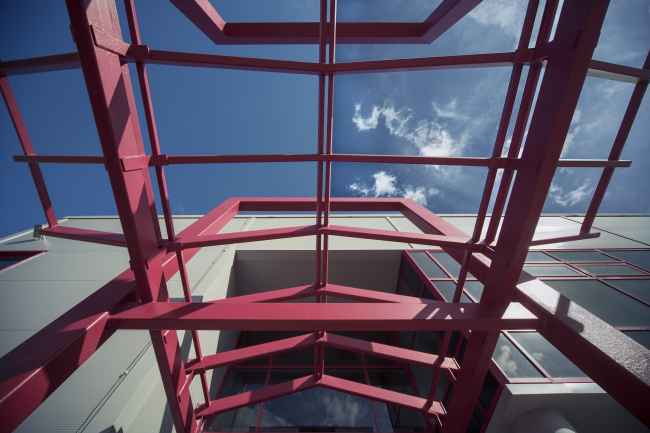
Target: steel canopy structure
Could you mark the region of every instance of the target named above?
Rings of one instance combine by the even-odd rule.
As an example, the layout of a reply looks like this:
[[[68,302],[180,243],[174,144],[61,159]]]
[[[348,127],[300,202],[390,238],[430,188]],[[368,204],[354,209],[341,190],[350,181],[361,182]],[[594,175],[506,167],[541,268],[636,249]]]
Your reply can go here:
[[[642,422],[650,427],[650,416],[644,403],[650,399],[650,366],[625,350],[625,342],[615,351],[599,324],[583,323],[588,332],[577,332],[551,302],[544,303],[545,286],[521,271],[529,246],[596,237],[590,229],[615,168],[631,165],[619,158],[650,79],[650,57],[640,69],[591,60],[609,2],[598,0],[564,1],[553,40],[550,36],[559,1],[546,0],[534,49],[529,47],[540,0],[529,0],[518,48],[515,52],[344,63],[335,63],[336,44],[430,44],[481,2],[477,0],[445,0],[421,23],[336,23],[336,0],[320,0],[320,23],[226,23],[207,0],[171,0],[174,5],[216,44],[314,44],[319,46],[319,63],[312,63],[152,50],[140,40],[134,2],[125,0],[132,46],[123,41],[114,0],[66,0],[77,53],[0,63],[0,87],[25,154],[14,159],[29,165],[49,226],[42,235],[127,248],[132,267],[0,359],[0,431],[12,431],[118,329],[149,329],[176,431],[195,432],[215,414],[319,386],[420,412],[436,420],[436,431],[465,432],[499,335],[503,329],[536,329]],[[332,147],[334,82],[336,75],[483,67],[512,66],[512,71],[492,158],[470,158],[333,154]],[[159,144],[146,69],[151,64],[318,75],[318,131],[314,154],[272,155],[165,155]],[[468,236],[410,199],[332,198],[332,162],[377,162],[399,164],[481,166],[489,169],[473,235]],[[462,265],[452,304],[329,284],[328,255],[330,235],[439,246]],[[202,247],[304,236],[316,237],[316,274],[311,285],[205,303],[192,303],[186,264]],[[179,233],[175,232],[164,170],[165,165],[311,161],[316,163],[317,189],[313,198],[231,198]],[[9,75],[82,68],[104,156],[36,156],[9,84]],[[43,163],[101,164],[107,169],[124,235],[59,226],[38,164]],[[608,160],[560,160],[560,156],[586,75],[637,83]],[[326,345],[432,368],[436,371],[428,398],[421,398],[324,375],[324,354]],[[542,240],[531,240],[557,167],[603,167],[603,173],[580,232]],[[311,346],[316,354],[313,375],[212,401],[205,373],[210,369]],[[462,365],[447,354],[451,333],[446,331],[439,356],[330,334],[339,330],[472,330]],[[218,354],[203,355],[197,330],[304,330],[304,335]],[[314,225],[226,234],[218,232],[240,211],[314,211]],[[330,225],[330,212],[400,212],[424,233],[417,234]],[[145,152],[127,63],[136,63],[151,149]],[[459,304],[468,271],[486,286],[477,305]],[[456,389],[447,409],[433,397],[442,371],[450,373]],[[501,157],[524,65],[528,71],[507,157]],[[184,363],[177,336],[176,329],[192,330],[195,356]],[[154,167],[165,219],[166,238],[160,229],[148,167]],[[165,283],[180,272],[186,302],[171,304]],[[192,402],[188,386],[197,376],[202,385],[204,402]],[[486,223],[488,208],[499,169],[503,172],[492,215]],[[352,305],[326,303],[329,295],[364,302]],[[281,303],[310,297],[317,302],[306,304]],[[524,131],[531,120],[524,147]]]

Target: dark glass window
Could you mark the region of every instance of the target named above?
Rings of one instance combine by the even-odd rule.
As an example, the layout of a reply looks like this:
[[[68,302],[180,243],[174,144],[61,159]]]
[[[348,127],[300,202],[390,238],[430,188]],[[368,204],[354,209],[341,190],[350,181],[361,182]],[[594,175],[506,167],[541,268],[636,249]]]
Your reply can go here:
[[[607,253],[618,258],[650,271],[650,251],[607,251]]]
[[[361,340],[374,342],[387,345],[396,346],[392,336],[390,332],[380,331],[359,331],[359,337]]]
[[[319,387],[274,399],[265,402],[259,431],[266,432],[282,431],[321,432],[326,428],[330,430],[348,432],[368,432],[377,431],[372,406],[369,400],[343,393]]]
[[[410,255],[417,264],[422,270],[428,278],[448,278],[447,274],[433,261],[427,253],[423,252],[411,252]]]
[[[333,369],[325,368],[324,373],[331,376],[359,383],[366,385],[367,383],[364,370],[362,369]],[[309,373],[306,372],[305,375]]]
[[[226,397],[250,391],[264,387],[267,373],[267,369],[230,369],[226,378],[220,397]]]
[[[596,276],[605,276],[628,275],[648,275],[627,265],[614,265],[608,266],[588,265],[584,265],[579,267],[579,268],[584,270]]]
[[[275,331],[261,331],[251,332],[243,331],[241,337],[238,347],[241,348],[248,347],[274,341],[275,337]],[[253,365],[261,365],[268,366],[271,357],[264,357],[237,364],[242,366]]]
[[[421,397],[426,399],[429,395],[434,376],[434,369],[413,364],[410,365],[411,370],[416,386]]]
[[[404,282],[403,278],[399,278],[397,290],[397,294],[405,296],[413,296],[413,295],[409,290]]]
[[[363,365],[361,357],[359,353],[331,347],[325,347],[325,364],[331,366],[357,366],[362,367]],[[314,351],[312,348],[312,355]],[[313,363],[313,357],[312,359],[312,365]]]
[[[411,347],[411,343],[413,334],[413,331],[396,331],[396,334],[401,347],[408,349],[412,348]]]
[[[557,349],[538,333],[534,332],[511,332],[511,337],[515,339],[542,368],[553,377],[581,377],[588,377]]]
[[[414,269],[410,265],[407,260],[402,259],[402,264],[400,273],[414,296],[420,296],[423,283],[422,281]]]
[[[370,381],[370,385],[381,388],[409,395],[414,395],[414,393],[408,378],[404,369],[369,369],[368,373]]]
[[[523,270],[531,275],[536,277],[541,276],[580,276],[581,274],[565,266],[524,266]]]
[[[633,339],[650,350],[650,331],[623,331],[624,334]]]
[[[434,285],[442,295],[444,299],[448,302],[452,302],[456,287],[456,283],[452,281],[436,281],[432,283],[435,284]]]
[[[441,342],[435,332],[431,331],[415,331],[415,337],[413,346],[413,350],[426,353],[433,354],[439,354],[441,347]]]
[[[553,258],[542,252],[536,251],[531,251],[527,253],[526,262],[557,262],[557,259]]]
[[[570,262],[607,262],[616,261],[616,260],[606,255],[600,253],[596,251],[549,251],[553,256],[565,261]]]
[[[482,406],[488,411],[491,405],[497,390],[499,386],[498,382],[491,372],[488,370],[481,389],[478,399]]]
[[[390,406],[380,402],[375,402],[375,406],[380,427],[382,432],[412,432],[427,431],[426,423],[421,413],[394,406]]]
[[[501,334],[493,355],[493,359],[505,374],[510,378],[542,378],[544,377],[507,338],[504,334]]]
[[[465,284],[464,289],[478,301],[480,301],[480,300],[484,287],[482,283],[478,281],[466,281]]]
[[[433,257],[454,277],[457,278],[460,273],[461,265],[453,258],[445,252],[432,252]],[[466,278],[475,278],[469,272]]]
[[[0,271],[4,269],[8,268],[14,265],[41,253],[40,251],[33,252],[17,251],[0,251]]]
[[[13,265],[29,257],[0,257],[0,270],[4,269]]]
[[[275,366],[314,366],[314,352],[315,352],[313,347],[308,347],[300,350],[276,354],[273,357],[272,364]]]
[[[206,431],[253,431],[255,430],[260,409],[260,404],[250,406],[241,408],[216,415],[210,422]],[[230,369],[222,390],[219,397],[226,397],[250,391],[264,387],[267,369]]]
[[[596,280],[546,280],[545,283],[611,325],[616,327],[621,326],[650,326],[650,307],[637,301],[626,295]]]
[[[607,280],[607,284],[608,283],[617,287],[633,295],[634,296],[647,302],[650,302],[650,279],[642,280],[638,280],[626,279],[624,280]]]

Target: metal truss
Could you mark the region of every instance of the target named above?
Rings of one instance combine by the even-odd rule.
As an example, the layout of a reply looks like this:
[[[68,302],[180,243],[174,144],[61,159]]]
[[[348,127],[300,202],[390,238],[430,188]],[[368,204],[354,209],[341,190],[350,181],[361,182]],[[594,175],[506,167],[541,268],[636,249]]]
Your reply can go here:
[[[518,48],[514,52],[344,63],[335,63],[336,44],[430,44],[474,8],[481,0],[445,0],[421,23],[336,23],[337,0],[320,1],[320,23],[226,23],[207,0],[171,0],[174,5],[216,44],[318,44],[319,63],[313,63],[160,51],[141,43],[133,0],[125,0],[132,45],[123,42],[114,0],[66,0],[78,52],[0,63],[0,87],[25,154],[14,159],[29,166],[49,225],[43,235],[128,248],[132,267],[0,359],[0,431],[12,431],[118,329],[149,329],[176,432],[195,432],[215,414],[318,386],[418,411],[437,419],[437,429],[448,433],[465,431],[499,335],[505,329],[537,329],[648,427],[650,416],[644,404],[650,397],[650,366],[625,350],[611,350],[601,324],[587,324],[591,333],[578,334],[552,304],[538,297],[550,289],[520,276],[529,246],[595,237],[590,228],[615,168],[631,164],[618,160],[650,79],[649,60],[639,69],[592,60],[608,4],[607,0],[564,1],[554,39],[549,41],[558,1],[546,1],[535,48],[528,48],[540,0],[529,0]],[[332,150],[334,81],[337,75],[508,66],[513,67],[492,157],[470,158],[336,154]],[[318,75],[318,131],[316,153],[289,155],[165,155],[160,148],[146,71],[148,64]],[[488,176],[471,238],[409,199],[335,198],[331,196],[332,162],[370,162],[488,167]],[[329,236],[339,236],[440,246],[462,265],[452,304],[334,285],[328,282]],[[205,303],[192,303],[185,265],[201,247],[315,235],[317,240],[316,274],[311,285]],[[164,170],[166,165],[316,161],[317,189],[313,198],[229,199],[181,232],[175,233]],[[104,156],[36,156],[6,76],[78,68],[83,72]],[[124,235],[59,226],[38,164],[43,163],[103,164],[108,173]],[[637,84],[608,160],[560,160],[560,154],[585,79],[587,75]],[[324,346],[329,346],[436,369],[429,397],[420,398],[324,375]],[[313,375],[230,397],[211,400],[205,371],[304,347],[314,347],[316,356]],[[532,237],[557,167],[603,167],[603,173],[580,232],[533,242]],[[451,332],[446,332],[439,356],[329,334],[335,330],[471,330],[462,366],[447,354]],[[305,335],[218,354],[202,354],[198,329],[275,330],[305,331]],[[218,232],[240,211],[315,211],[314,225],[224,234]],[[331,211],[399,211],[415,224],[424,234],[331,226]],[[136,64],[151,150],[147,156],[138,121],[127,63]],[[479,304],[458,304],[468,271],[486,285]],[[528,72],[507,158],[501,156],[524,65]],[[442,372],[455,376],[456,388],[447,410],[433,397]],[[191,330],[196,353],[184,363],[175,330],[177,329]],[[154,167],[164,214],[166,237],[160,231],[148,167]],[[186,302],[170,303],[166,282],[179,271]],[[504,170],[485,238],[480,239],[498,170]],[[204,402],[193,404],[188,387],[197,376],[202,385]],[[329,295],[363,302],[355,305],[326,303]],[[284,305],[282,301],[313,297],[317,303]],[[530,118],[530,130],[522,148],[525,128]],[[537,85],[541,85],[535,108],[533,102]],[[511,301],[516,294],[526,306]]]

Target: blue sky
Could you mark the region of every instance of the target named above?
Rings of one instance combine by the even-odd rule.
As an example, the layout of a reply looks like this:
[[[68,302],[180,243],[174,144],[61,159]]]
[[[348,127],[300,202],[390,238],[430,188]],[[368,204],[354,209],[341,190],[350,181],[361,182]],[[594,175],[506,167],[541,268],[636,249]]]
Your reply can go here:
[[[511,68],[338,76],[335,83],[334,151],[338,153],[461,156],[489,156],[493,147]],[[150,65],[148,71],[162,151],[168,154],[312,153],[317,149],[317,77],[308,76]],[[81,70],[9,77],[37,154],[99,155],[101,151]],[[487,169],[340,163],[333,165],[333,196],[407,196],[418,200],[436,213],[476,213]],[[165,171],[174,214],[204,214],[230,196],[314,196],[316,187],[315,163],[169,166]],[[487,0],[430,46],[337,46],[337,62],[509,51],[516,47],[525,8],[525,1]],[[317,61],[317,46],[216,46],[167,1],[135,0],[143,42],[156,49],[310,61]],[[36,2],[11,0],[0,3],[0,59],[7,60],[75,51],[64,1]],[[634,86],[587,77],[565,148],[564,158],[606,158]],[[27,166],[11,159],[22,152],[5,107],[0,110],[0,237],[45,222]],[[57,216],[117,214],[106,172],[99,166],[42,164],[42,168]],[[650,213],[650,146],[650,102],[645,98],[622,157],[634,160],[631,168],[617,169],[600,212]],[[650,3],[646,0],[612,0],[594,59],[641,67],[650,46]],[[226,21],[318,21],[318,1],[289,0],[211,1]],[[422,21],[440,1],[411,0],[406,2],[339,0],[339,21]],[[559,169],[545,207],[545,212],[585,212],[601,169]],[[131,72],[143,135],[148,144],[134,67]],[[122,2],[118,2],[124,38],[129,41]]]

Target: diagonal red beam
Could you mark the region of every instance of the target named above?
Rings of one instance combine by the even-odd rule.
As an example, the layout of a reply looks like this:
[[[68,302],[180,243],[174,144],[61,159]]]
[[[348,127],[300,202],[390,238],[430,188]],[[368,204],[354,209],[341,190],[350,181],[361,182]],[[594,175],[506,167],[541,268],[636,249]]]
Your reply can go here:
[[[25,125],[14,95],[7,77],[0,74],[0,89],[23,151],[25,155],[34,155],[35,153]],[[58,223],[50,199],[40,167],[37,163],[30,163],[29,167],[45,216],[50,227],[58,226]]]
[[[272,355],[314,346],[318,343],[318,337],[313,333],[303,335],[238,349],[212,355],[204,356],[201,361],[194,360],[186,363],[186,370],[189,373],[193,371],[198,372],[217,368]]]
[[[456,371],[460,368],[454,359],[447,357],[441,360],[437,355],[430,354],[388,345],[351,338],[329,333],[325,333],[322,341],[328,346],[364,354],[406,363],[419,365],[424,367],[431,368],[435,367],[448,369]]]
[[[170,0],[172,4],[176,7],[209,38],[216,44],[221,44],[226,42],[226,38],[224,34],[224,28],[226,24],[217,11],[212,6],[208,0]]]
[[[394,331],[405,330],[470,330],[535,329],[539,324],[539,320],[519,303],[440,304],[389,304],[385,303],[365,304],[291,303],[221,303],[217,302],[185,303],[152,302],[145,304],[130,304],[124,311],[110,317],[110,325],[117,329],[222,330],[258,331],[272,329],[277,330],[300,331],[330,330],[335,331],[360,330]]]
[[[223,299],[215,302],[226,303],[251,303],[274,302],[281,302],[291,300],[307,298],[315,295],[318,289],[317,285],[307,285],[290,288],[276,290],[248,295],[236,296]]]
[[[567,230],[569,231],[556,232],[554,237],[550,238],[537,239],[530,242],[530,247],[537,246],[552,244],[562,242],[566,242],[589,239],[592,239],[600,237],[600,232],[588,233],[576,233],[572,230]]]
[[[43,235],[65,239],[115,246],[126,248],[127,246],[125,238],[123,234],[105,232],[61,226],[56,226],[54,227],[41,229],[40,231]]]
[[[430,44],[460,20],[479,4],[483,0],[443,0],[442,2],[422,24],[422,37],[426,43]]]
[[[318,385],[325,388],[388,404],[431,415],[439,415],[443,416],[447,413],[440,402],[435,402],[428,408],[426,399],[421,398],[377,387],[346,380],[327,375],[323,375]]]
[[[309,389],[316,386],[316,381],[313,375],[312,375],[255,390],[211,401],[207,407],[204,406],[195,412],[197,418],[205,417],[251,405]]]

